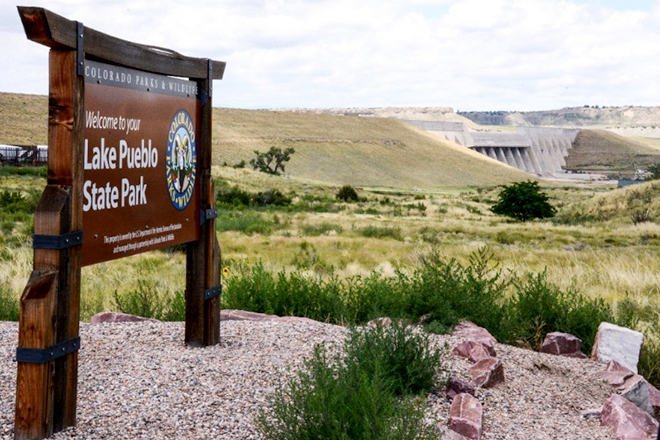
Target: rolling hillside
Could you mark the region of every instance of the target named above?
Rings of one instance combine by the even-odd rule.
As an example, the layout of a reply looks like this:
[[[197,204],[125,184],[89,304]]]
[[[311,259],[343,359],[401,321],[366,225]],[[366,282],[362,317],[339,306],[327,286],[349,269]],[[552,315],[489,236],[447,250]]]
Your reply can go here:
[[[606,130],[597,130],[583,129],[577,136],[566,160],[566,169],[584,171],[593,170],[618,171],[630,172],[637,168],[644,167],[654,163],[660,162],[660,150],[656,149],[645,143],[621,136]]]
[[[254,150],[266,151],[270,146],[293,147],[297,150],[285,169],[290,177],[335,184],[347,184],[363,186],[380,186],[429,188],[446,185],[492,185],[527,179],[532,176],[451,143],[446,142],[395,119],[341,116],[260,110],[219,109],[215,108],[213,133],[214,163],[232,165],[244,160],[249,163]],[[0,93],[0,143],[25,145],[47,143],[47,97],[41,96]]]

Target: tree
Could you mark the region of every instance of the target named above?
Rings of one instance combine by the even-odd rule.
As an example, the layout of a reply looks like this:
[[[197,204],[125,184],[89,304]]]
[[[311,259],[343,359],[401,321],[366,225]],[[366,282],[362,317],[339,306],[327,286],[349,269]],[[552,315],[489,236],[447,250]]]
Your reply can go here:
[[[285,170],[284,162],[290,161],[290,156],[295,152],[294,148],[288,148],[284,150],[283,149],[272,146],[268,152],[260,152],[257,150],[253,150],[257,157],[250,161],[251,166],[256,170],[270,174],[278,175]]]
[[[649,175],[646,180],[653,180],[660,179],[660,163],[656,163],[651,165],[647,166],[647,171],[652,174]]]
[[[505,185],[503,190],[500,192],[498,201],[490,210],[497,214],[509,216],[521,221],[525,221],[537,218],[544,218],[553,217],[557,210],[549,203],[547,195],[540,190],[537,182],[528,181],[524,182],[516,182],[510,185]]]

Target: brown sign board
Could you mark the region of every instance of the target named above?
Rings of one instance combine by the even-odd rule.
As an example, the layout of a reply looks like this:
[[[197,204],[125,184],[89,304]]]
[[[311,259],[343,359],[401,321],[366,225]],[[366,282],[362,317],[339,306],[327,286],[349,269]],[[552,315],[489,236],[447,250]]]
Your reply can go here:
[[[199,120],[200,104],[196,82],[87,60],[84,67],[85,86],[83,170],[83,215],[84,243],[82,249],[82,265],[88,265],[187,242],[199,240],[199,187],[197,183]]]

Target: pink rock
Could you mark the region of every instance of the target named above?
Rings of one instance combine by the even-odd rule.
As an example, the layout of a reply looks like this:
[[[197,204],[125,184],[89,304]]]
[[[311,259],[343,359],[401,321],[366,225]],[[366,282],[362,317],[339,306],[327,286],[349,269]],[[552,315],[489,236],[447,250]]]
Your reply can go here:
[[[505,381],[504,371],[502,363],[498,358],[490,358],[484,359],[474,364],[470,369],[470,373],[473,378],[471,384],[478,387],[489,388]]]
[[[476,391],[471,385],[466,382],[459,379],[454,376],[451,376],[447,383],[446,392],[446,396],[448,400],[452,400],[458,395],[465,393],[475,396]]]
[[[656,387],[649,383],[648,388],[649,386],[649,400],[651,405],[656,411],[660,411],[660,391]]]
[[[393,322],[391,318],[387,317],[380,317],[382,318],[377,318],[368,322],[366,326],[373,327],[381,326],[384,327],[388,327],[392,326]]]
[[[227,309],[228,310],[222,309],[220,315],[221,321],[244,321],[267,322],[290,322],[294,323],[299,322],[318,322],[308,318],[288,316],[282,317],[260,313],[247,311]]]
[[[122,313],[116,312],[101,312],[91,317],[90,324],[111,323],[139,322],[162,322],[152,318],[146,318],[129,314]]]
[[[599,408],[593,408],[581,411],[581,413],[582,417],[587,418],[596,418],[596,417],[600,418],[602,413],[603,408],[601,407]]]
[[[558,332],[553,332],[547,334],[541,348],[540,352],[563,356],[581,358],[587,358],[581,351],[581,345],[582,341],[578,338],[570,334]]]
[[[627,371],[604,371],[600,371],[595,373],[609,384],[616,387],[621,386],[625,383],[625,380],[633,376],[634,373]]]
[[[452,333],[453,336],[461,337],[470,340],[480,342],[488,346],[493,347],[498,341],[485,329],[469,321],[461,321],[454,329]]]
[[[610,360],[607,364],[605,371],[624,371],[629,372],[634,374],[631,370],[621,364],[615,360]]]
[[[488,346],[480,342],[472,341],[463,341],[452,350],[451,354],[468,358],[473,362],[477,362],[483,359],[496,356],[495,350],[492,346]]]
[[[479,439],[482,433],[483,411],[481,404],[476,398],[466,393],[457,395],[454,399],[450,408],[448,429],[470,439]]]
[[[601,425],[609,427],[611,429],[618,440],[655,440],[658,432],[658,422],[645,412],[636,407],[634,404],[621,396],[614,394],[605,403],[601,416]]]

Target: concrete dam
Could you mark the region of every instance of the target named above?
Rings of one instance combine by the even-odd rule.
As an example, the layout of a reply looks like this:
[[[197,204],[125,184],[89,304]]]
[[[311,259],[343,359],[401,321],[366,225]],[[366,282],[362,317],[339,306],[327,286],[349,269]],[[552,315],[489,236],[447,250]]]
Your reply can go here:
[[[523,171],[541,176],[547,176],[562,172],[566,164],[565,160],[580,129],[572,129],[537,127],[517,127],[515,132],[491,132],[469,131],[464,123],[458,122],[403,120],[407,123],[444,138],[449,141],[456,143]]]

